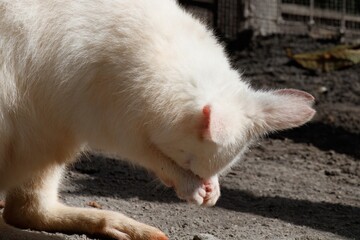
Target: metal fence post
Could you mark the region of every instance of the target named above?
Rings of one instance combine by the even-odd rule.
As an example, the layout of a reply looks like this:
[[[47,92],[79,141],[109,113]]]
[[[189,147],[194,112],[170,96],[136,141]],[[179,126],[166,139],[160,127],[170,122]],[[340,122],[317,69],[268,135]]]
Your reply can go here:
[[[310,17],[309,21],[308,25],[309,23],[309,28],[311,29],[315,23],[314,18],[314,0],[310,0]]]
[[[282,4],[282,0],[278,0],[277,3],[277,20],[276,18],[277,23],[283,23],[282,13],[281,8],[282,10],[281,6]]]
[[[344,0],[342,1],[343,5],[342,3],[342,8],[341,23],[340,34],[344,35],[346,31],[346,0]]]

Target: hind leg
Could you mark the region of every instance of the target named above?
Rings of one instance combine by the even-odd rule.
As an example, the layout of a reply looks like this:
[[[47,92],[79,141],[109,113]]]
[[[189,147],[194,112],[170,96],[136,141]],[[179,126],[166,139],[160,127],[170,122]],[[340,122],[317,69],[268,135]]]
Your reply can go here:
[[[23,186],[13,189],[7,192],[5,209],[3,215],[4,220],[9,224],[21,228],[27,228],[41,231],[62,232],[92,234],[111,238],[119,240],[164,240],[168,239],[161,231],[155,228],[136,221],[120,213],[95,209],[90,209],[70,207],[58,202],[58,185],[63,168],[59,166],[53,166],[45,171],[41,171]]]

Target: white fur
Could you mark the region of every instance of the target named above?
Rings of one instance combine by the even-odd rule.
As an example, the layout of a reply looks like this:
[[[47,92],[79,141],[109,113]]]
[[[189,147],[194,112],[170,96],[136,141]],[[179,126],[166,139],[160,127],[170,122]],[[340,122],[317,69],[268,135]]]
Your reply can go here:
[[[182,10],[174,0],[80,0],[76,1],[0,0],[0,190],[8,190],[8,199],[4,215],[6,221],[14,225],[42,230],[77,231],[92,233],[88,226],[105,220],[104,226],[95,232],[119,239],[144,239],[152,234],[165,238],[158,230],[140,224],[121,215],[97,211],[85,212],[60,205],[57,201],[57,186],[61,173],[62,165],[72,160],[84,149],[90,149],[125,158],[154,172],[165,184],[175,187],[179,197],[198,204],[214,205],[221,194],[217,176],[238,159],[252,139],[267,132],[301,125],[310,119],[314,113],[310,106],[313,99],[303,92],[292,90],[280,92],[258,92],[251,89],[231,67],[223,49],[209,31],[197,20]],[[204,116],[203,111],[204,106],[211,106],[210,124],[207,129],[203,129]],[[17,217],[23,214],[34,221],[30,226]],[[118,225],[106,224],[115,218],[120,218]],[[19,205],[30,206],[22,212],[18,210]],[[132,229],[123,226],[131,223]],[[85,226],[77,224],[81,220]]]

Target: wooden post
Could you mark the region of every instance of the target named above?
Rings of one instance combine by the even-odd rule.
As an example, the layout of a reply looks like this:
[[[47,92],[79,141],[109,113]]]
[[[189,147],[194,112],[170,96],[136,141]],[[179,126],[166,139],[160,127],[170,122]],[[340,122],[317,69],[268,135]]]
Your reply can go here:
[[[280,12],[279,1],[277,0],[269,0],[265,1],[261,0],[250,0],[249,3],[249,7],[252,27],[254,28],[256,34],[263,35],[267,35],[280,32],[279,31],[278,23],[277,23],[279,16]]]

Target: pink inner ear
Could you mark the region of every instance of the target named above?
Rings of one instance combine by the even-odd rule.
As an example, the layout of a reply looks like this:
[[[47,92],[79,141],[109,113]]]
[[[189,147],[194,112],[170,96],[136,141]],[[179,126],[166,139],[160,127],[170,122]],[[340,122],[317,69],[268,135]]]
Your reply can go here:
[[[202,137],[206,139],[211,140],[210,128],[211,114],[211,107],[208,105],[207,105],[203,107],[203,112],[202,129]]]

